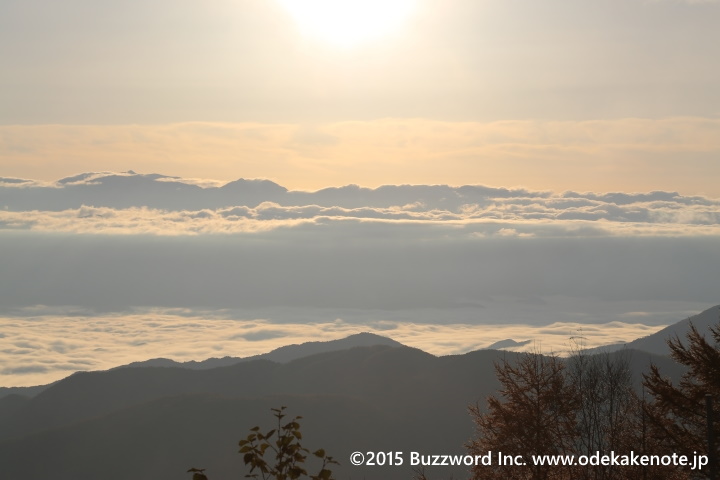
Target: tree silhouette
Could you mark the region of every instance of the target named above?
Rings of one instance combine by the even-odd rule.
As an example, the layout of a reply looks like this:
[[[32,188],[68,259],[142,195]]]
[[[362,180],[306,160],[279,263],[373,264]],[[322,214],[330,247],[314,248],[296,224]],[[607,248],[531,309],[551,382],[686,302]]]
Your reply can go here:
[[[471,407],[471,414],[476,425],[477,436],[467,447],[473,456],[493,453],[491,465],[473,465],[472,476],[474,480],[492,479],[555,480],[676,480],[689,478],[687,472],[674,467],[660,466],[619,465],[575,462],[571,465],[534,465],[531,456],[562,455],[575,458],[614,453],[621,455],[630,453],[660,455],[667,454],[648,433],[642,402],[634,392],[631,380],[628,357],[621,354],[589,354],[579,349],[568,359],[534,353],[520,354],[515,362],[504,360],[495,366],[501,385],[499,395],[489,397],[485,414],[478,405]],[[521,462],[500,462],[501,457],[517,459]]]
[[[596,452],[629,452],[636,444],[636,434],[643,430],[634,428],[639,424],[637,420],[640,404],[633,388],[628,356],[622,352],[614,354],[606,353],[589,354],[582,349],[577,349],[567,361],[569,380],[577,397],[576,427],[577,431],[575,453],[582,455],[592,455]],[[578,480],[605,480],[626,479],[630,473],[622,466],[588,465],[583,466],[579,465],[575,467],[574,478]]]
[[[677,337],[668,341],[672,358],[688,368],[677,385],[662,375],[658,367],[653,364],[649,374],[644,375],[644,385],[652,398],[644,404],[644,412],[648,420],[650,435],[657,447],[667,453],[675,452],[708,454],[707,435],[706,394],[713,395],[715,402],[720,401],[720,324],[710,328],[711,341],[707,339],[691,323],[686,345]],[[719,417],[717,408],[713,408],[712,416],[713,424],[717,425]],[[709,465],[704,469],[702,478],[709,478]],[[714,458],[717,458],[718,450],[716,442]]]
[[[534,465],[529,460],[530,455],[553,455],[573,453],[577,434],[576,428],[577,398],[565,372],[565,364],[554,355],[546,356],[536,353],[524,353],[519,356],[517,362],[510,362],[505,359],[495,367],[501,386],[498,397],[492,396],[488,398],[488,413],[482,413],[478,405],[471,407],[471,414],[476,425],[478,437],[467,446],[472,455],[484,455],[491,451],[494,455],[491,465],[473,466],[473,479],[527,479],[538,480],[552,478],[572,478],[570,469],[564,469],[566,476],[558,476],[559,468],[546,465]],[[509,462],[519,458],[523,457],[523,463]],[[499,454],[506,457],[501,465]]]

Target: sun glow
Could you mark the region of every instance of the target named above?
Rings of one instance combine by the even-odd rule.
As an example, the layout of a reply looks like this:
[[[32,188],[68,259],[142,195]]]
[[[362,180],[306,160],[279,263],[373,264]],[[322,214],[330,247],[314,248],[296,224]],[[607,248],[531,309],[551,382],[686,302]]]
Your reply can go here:
[[[389,34],[397,30],[413,9],[417,0],[278,0],[292,16],[301,30],[305,34],[342,47],[351,47]]]

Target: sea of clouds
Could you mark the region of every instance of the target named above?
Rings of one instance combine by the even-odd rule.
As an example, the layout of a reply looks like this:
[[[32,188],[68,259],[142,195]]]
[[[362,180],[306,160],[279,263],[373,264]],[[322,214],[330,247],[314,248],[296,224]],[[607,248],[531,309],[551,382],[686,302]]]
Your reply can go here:
[[[625,342],[654,333],[663,326],[618,321],[599,324],[572,322],[558,322],[540,327],[520,324],[473,325],[468,323],[448,324],[413,323],[408,321],[376,320],[360,324],[338,318],[332,321],[298,322],[279,323],[265,319],[229,318],[228,313],[211,312],[186,314],[169,311],[150,310],[131,314],[55,315],[0,317],[0,386],[20,386],[46,384],[78,371],[107,369],[151,358],[168,358],[179,361],[185,361],[228,356],[243,357],[264,353],[281,346],[313,341],[339,339],[355,333],[371,331],[436,355],[459,354],[491,346],[508,338],[524,344],[511,350],[531,350],[564,354],[580,345],[588,348]],[[380,312],[366,312],[375,317],[383,318]]]
[[[588,347],[631,341],[718,303],[717,286],[720,282],[720,200],[671,192],[612,193],[536,191],[482,186],[390,185],[371,189],[353,185],[310,192],[292,191],[265,180],[240,180],[228,183],[154,175],[105,173],[84,174],[49,183],[20,179],[0,179],[0,386],[51,382],[77,370],[104,369],[156,356],[182,360],[259,354],[289,343],[340,338],[361,331],[372,331],[435,354],[459,354],[509,339],[526,343],[517,348],[565,352],[578,337]]]

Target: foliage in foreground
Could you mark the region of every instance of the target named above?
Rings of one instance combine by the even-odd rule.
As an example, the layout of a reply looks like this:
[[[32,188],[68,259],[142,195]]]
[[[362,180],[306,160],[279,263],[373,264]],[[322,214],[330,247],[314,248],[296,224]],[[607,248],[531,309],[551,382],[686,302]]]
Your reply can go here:
[[[251,467],[245,478],[261,478],[265,480],[294,480],[305,478],[312,480],[333,480],[332,472],[327,466],[338,463],[322,449],[315,450],[312,455],[320,459],[322,463],[316,475],[309,475],[305,467],[305,462],[310,451],[300,444],[302,437],[299,421],[302,417],[298,416],[293,417],[289,422],[284,422],[286,406],[278,408],[272,408],[273,415],[277,420],[277,426],[263,434],[259,426],[252,427],[247,437],[239,442],[240,449],[239,453],[243,454],[244,465]],[[209,480],[202,469],[191,468],[187,472],[193,472],[193,480]]]
[[[627,480],[638,479],[670,480],[692,478],[687,470],[667,466],[607,465],[534,465],[530,459],[532,455],[592,456],[598,451],[601,455],[613,452],[618,454],[659,455],[671,453],[658,437],[650,434],[649,423],[643,403],[633,389],[628,359],[620,355],[601,354],[591,355],[579,351],[565,361],[555,356],[536,353],[521,353],[515,361],[502,361],[496,365],[496,372],[501,384],[499,395],[489,397],[486,413],[477,406],[470,407],[478,436],[468,444],[469,453],[480,456],[490,451],[514,457],[523,456],[524,464],[499,464],[476,466],[471,470],[473,480],[502,478],[524,480]],[[674,452],[691,455],[687,444],[674,444]]]
[[[644,413],[648,420],[649,431],[657,444],[668,453],[680,449],[693,451],[710,456],[710,460],[719,458],[718,442],[716,440],[713,455],[709,455],[707,439],[707,424],[706,395],[710,394],[716,406],[712,409],[712,419],[716,432],[720,423],[717,406],[720,401],[720,323],[710,329],[710,340],[701,334],[694,325],[691,325],[684,344],[676,337],[668,342],[672,358],[688,369],[677,384],[662,375],[657,366],[652,366],[649,374],[644,375],[644,384],[653,399],[644,405]],[[708,478],[709,465],[705,470],[706,474],[703,478]]]

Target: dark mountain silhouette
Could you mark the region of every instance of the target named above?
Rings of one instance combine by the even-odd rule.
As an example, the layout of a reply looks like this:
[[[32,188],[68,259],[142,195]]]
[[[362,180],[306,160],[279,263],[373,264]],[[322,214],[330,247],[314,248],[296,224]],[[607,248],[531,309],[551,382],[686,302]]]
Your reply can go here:
[[[25,407],[26,403],[30,400],[30,397],[14,393],[1,397],[0,400],[0,424],[4,424],[13,421],[14,416]]]
[[[667,344],[667,339],[672,338],[679,338],[683,341],[691,323],[701,332],[709,333],[709,327],[720,323],[720,305],[716,305],[698,314],[673,324],[651,335],[634,340],[624,344],[615,344],[597,348],[591,351],[612,351],[625,348],[647,352],[657,355],[669,355],[670,351]]]
[[[123,368],[102,372],[77,373],[57,383],[31,399],[12,397],[0,403],[0,464],[5,478],[13,480],[117,478],[174,479],[190,466],[207,467],[213,478],[230,478],[244,472],[236,448],[237,442],[256,423],[271,428],[269,408],[288,404],[294,413],[306,417],[308,446],[321,446],[341,461],[338,478],[396,479],[410,476],[409,467],[351,467],[347,459],[352,451],[393,451],[459,454],[472,434],[472,425],[467,413],[468,405],[483,401],[499,387],[492,365],[501,358],[514,359],[515,353],[486,350],[455,356],[436,357],[416,349],[380,345],[314,354],[283,364],[266,360],[245,361],[231,366],[204,370],[172,367]],[[636,360],[631,353],[633,368],[644,368],[650,359],[671,372],[671,360],[642,353]],[[462,471],[443,468],[442,475],[462,476]],[[43,462],[32,461],[40,454]]]
[[[383,426],[405,426],[368,403],[347,397],[282,395],[260,398],[240,398],[198,394],[162,398],[71,426],[51,430],[10,443],[0,443],[0,457],[3,479],[50,479],[63,480],[94,479],[115,480],[144,479],[190,479],[186,471],[191,465],[203,468],[210,479],[225,479],[242,478],[247,472],[238,453],[238,440],[246,436],[250,427],[260,425],[265,432],[274,426],[268,406],[289,405],[289,415],[302,414],[303,444],[311,448],[325,448],[341,462],[343,475],[335,478],[408,478],[410,467],[399,467],[394,476],[375,476],[376,468],[349,467],[346,451],[394,448],[403,442],[403,429],[387,430]],[[417,434],[421,427],[415,426],[412,432]],[[307,465],[315,465],[310,458]]]
[[[388,346],[403,346],[402,344],[386,337],[367,332],[361,332],[338,340],[305,342],[299,345],[295,344],[283,346],[266,353],[247,357],[233,357],[211,358],[200,361],[179,362],[165,358],[158,358],[135,362],[114,368],[161,367],[174,367],[201,370],[233,365],[241,362],[253,360],[268,360],[283,364],[313,354],[347,349],[353,347],[383,345]],[[28,387],[0,387],[0,400],[8,396],[15,395],[26,397],[33,397],[49,387],[51,384]]]
[[[34,386],[24,387],[0,387],[0,400],[8,396],[15,395],[26,397],[32,397],[36,395],[50,386],[51,384]]]
[[[360,333],[346,339],[284,347],[254,359],[244,359],[232,365],[212,368],[142,366],[97,372],[80,372],[53,384],[31,398],[13,393],[0,400],[0,463],[4,477],[11,480],[58,479],[179,479],[190,466],[206,468],[211,479],[230,478],[246,473],[237,450],[237,442],[254,425],[273,428],[269,408],[288,404],[291,415],[303,415],[304,443],[311,448],[322,447],[342,462],[335,470],[338,478],[371,478],[381,480],[411,477],[410,467],[352,467],[348,456],[355,451],[397,451],[433,454],[461,454],[474,431],[466,408],[472,404],[484,405],[487,396],[496,393],[499,386],[493,365],[504,358],[512,362],[517,353],[485,349],[461,355],[438,357],[379,336]],[[636,387],[651,364],[657,364],[665,374],[676,380],[684,370],[669,357],[627,348],[608,354],[628,360]],[[464,477],[464,468],[439,467],[438,475]],[[688,320],[710,322],[716,317],[718,306]],[[687,319],[665,330],[683,336],[688,325]],[[356,346],[376,341],[385,345]]]
[[[506,340],[501,340],[494,343],[484,349],[496,349],[511,348],[523,346],[528,344],[532,342],[532,340],[519,341],[519,342],[512,339],[504,339]]]
[[[352,347],[383,345],[390,346],[403,346],[402,344],[386,337],[366,332],[362,332],[342,339],[327,341],[314,341],[280,347],[267,353],[246,357],[233,357],[211,358],[201,361],[178,362],[168,359],[160,358],[131,363],[117,368],[136,367],[178,367],[194,369],[207,369],[233,365],[243,361],[258,360],[268,360],[280,363],[284,363],[314,354],[347,349]]]
[[[498,388],[491,366],[499,353],[494,351],[476,352],[461,356],[439,358],[409,347],[374,346],[311,355],[283,365],[261,359],[208,370],[149,367],[74,374],[14,408],[12,416],[0,425],[0,463],[6,478],[46,478],[50,471],[53,478],[177,478],[179,468],[187,468],[186,462],[213,468],[216,478],[229,477],[241,471],[239,459],[235,454],[237,440],[252,426],[270,418],[269,407],[286,404],[304,417],[317,442],[343,462],[343,477],[398,478],[392,470],[380,475],[373,469],[350,468],[346,458],[354,450],[397,449],[439,450],[459,453],[472,431],[465,414],[468,403],[479,399]],[[42,466],[25,467],[34,455],[60,440],[61,450],[43,458]],[[133,477],[130,472],[117,473],[130,465],[139,477]],[[249,405],[258,405],[249,416]],[[187,441],[184,448],[174,446]],[[223,458],[231,462],[222,467]],[[23,472],[21,477],[11,472]]]
[[[0,428],[0,438],[22,435],[49,427],[65,425],[164,396],[192,393],[212,393],[228,395],[265,395],[278,393],[355,395],[384,402],[387,394],[399,388],[406,380],[398,381],[399,377],[427,376],[423,370],[437,358],[419,350],[406,347],[359,347],[343,351],[315,355],[284,364],[261,360],[242,362],[232,366],[205,370],[160,367],[130,368],[98,372],[81,372],[70,376],[35,396],[10,421]]]

